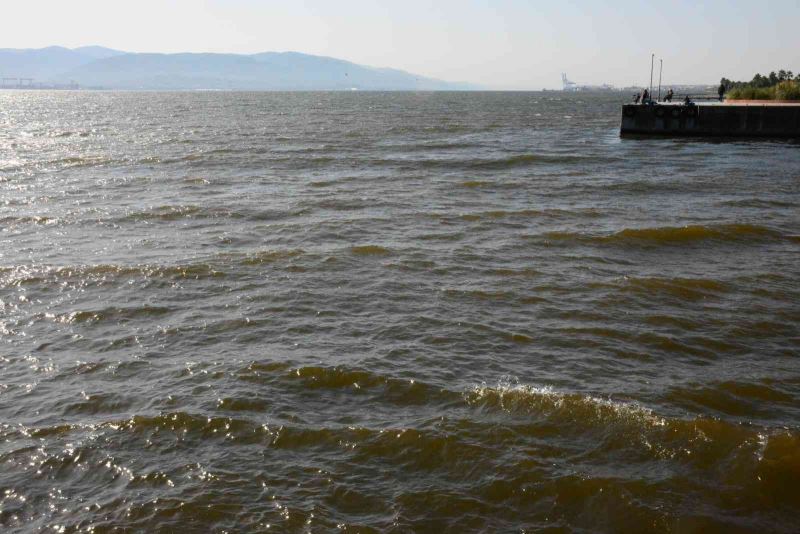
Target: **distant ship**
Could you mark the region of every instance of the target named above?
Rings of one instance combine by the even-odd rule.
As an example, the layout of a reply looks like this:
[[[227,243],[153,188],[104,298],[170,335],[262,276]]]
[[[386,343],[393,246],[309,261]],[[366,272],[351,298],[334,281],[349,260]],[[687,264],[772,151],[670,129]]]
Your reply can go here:
[[[566,73],[562,73],[562,90],[565,92],[594,91],[615,91],[619,90],[615,86],[607,84],[599,85],[580,85],[568,79]]]

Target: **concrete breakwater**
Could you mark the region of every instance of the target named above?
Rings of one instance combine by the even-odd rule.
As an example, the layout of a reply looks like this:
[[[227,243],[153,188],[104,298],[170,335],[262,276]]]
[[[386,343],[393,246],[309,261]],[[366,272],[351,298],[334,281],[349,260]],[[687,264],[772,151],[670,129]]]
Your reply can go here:
[[[622,106],[621,134],[632,134],[682,136],[778,137],[800,138],[800,104],[728,103],[724,104],[701,104],[695,105],[673,104],[638,105],[630,104]]]

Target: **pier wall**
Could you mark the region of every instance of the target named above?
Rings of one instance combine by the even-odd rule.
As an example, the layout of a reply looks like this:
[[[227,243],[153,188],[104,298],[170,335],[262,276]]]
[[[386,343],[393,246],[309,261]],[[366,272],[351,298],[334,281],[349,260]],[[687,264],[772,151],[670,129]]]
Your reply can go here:
[[[622,134],[666,135],[675,136],[719,136],[742,137],[785,137],[800,138],[800,105],[758,104],[733,104],[688,106],[681,104],[623,105],[621,129]]]

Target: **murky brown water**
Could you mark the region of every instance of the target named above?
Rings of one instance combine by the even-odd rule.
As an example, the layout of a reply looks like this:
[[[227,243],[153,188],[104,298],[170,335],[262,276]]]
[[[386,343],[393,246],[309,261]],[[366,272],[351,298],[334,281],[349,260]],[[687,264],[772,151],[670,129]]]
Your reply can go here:
[[[329,532],[767,532],[797,532],[800,483],[800,144],[783,142],[619,139],[619,96],[543,94],[199,94],[1,92],[0,97],[0,527],[7,532]]]

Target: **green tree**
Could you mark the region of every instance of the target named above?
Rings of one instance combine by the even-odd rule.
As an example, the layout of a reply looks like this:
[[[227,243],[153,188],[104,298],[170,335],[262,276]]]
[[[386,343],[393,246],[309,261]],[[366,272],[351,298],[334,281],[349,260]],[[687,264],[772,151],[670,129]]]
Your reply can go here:
[[[748,82],[734,81],[723,77],[720,82],[731,99],[742,99],[769,100],[773,99],[786,100],[800,100],[800,74],[796,75],[790,70],[781,68],[778,72],[774,71],[765,76],[758,73]]]
[[[773,70],[769,75],[769,79],[770,85],[775,85],[780,81],[777,75]]]

